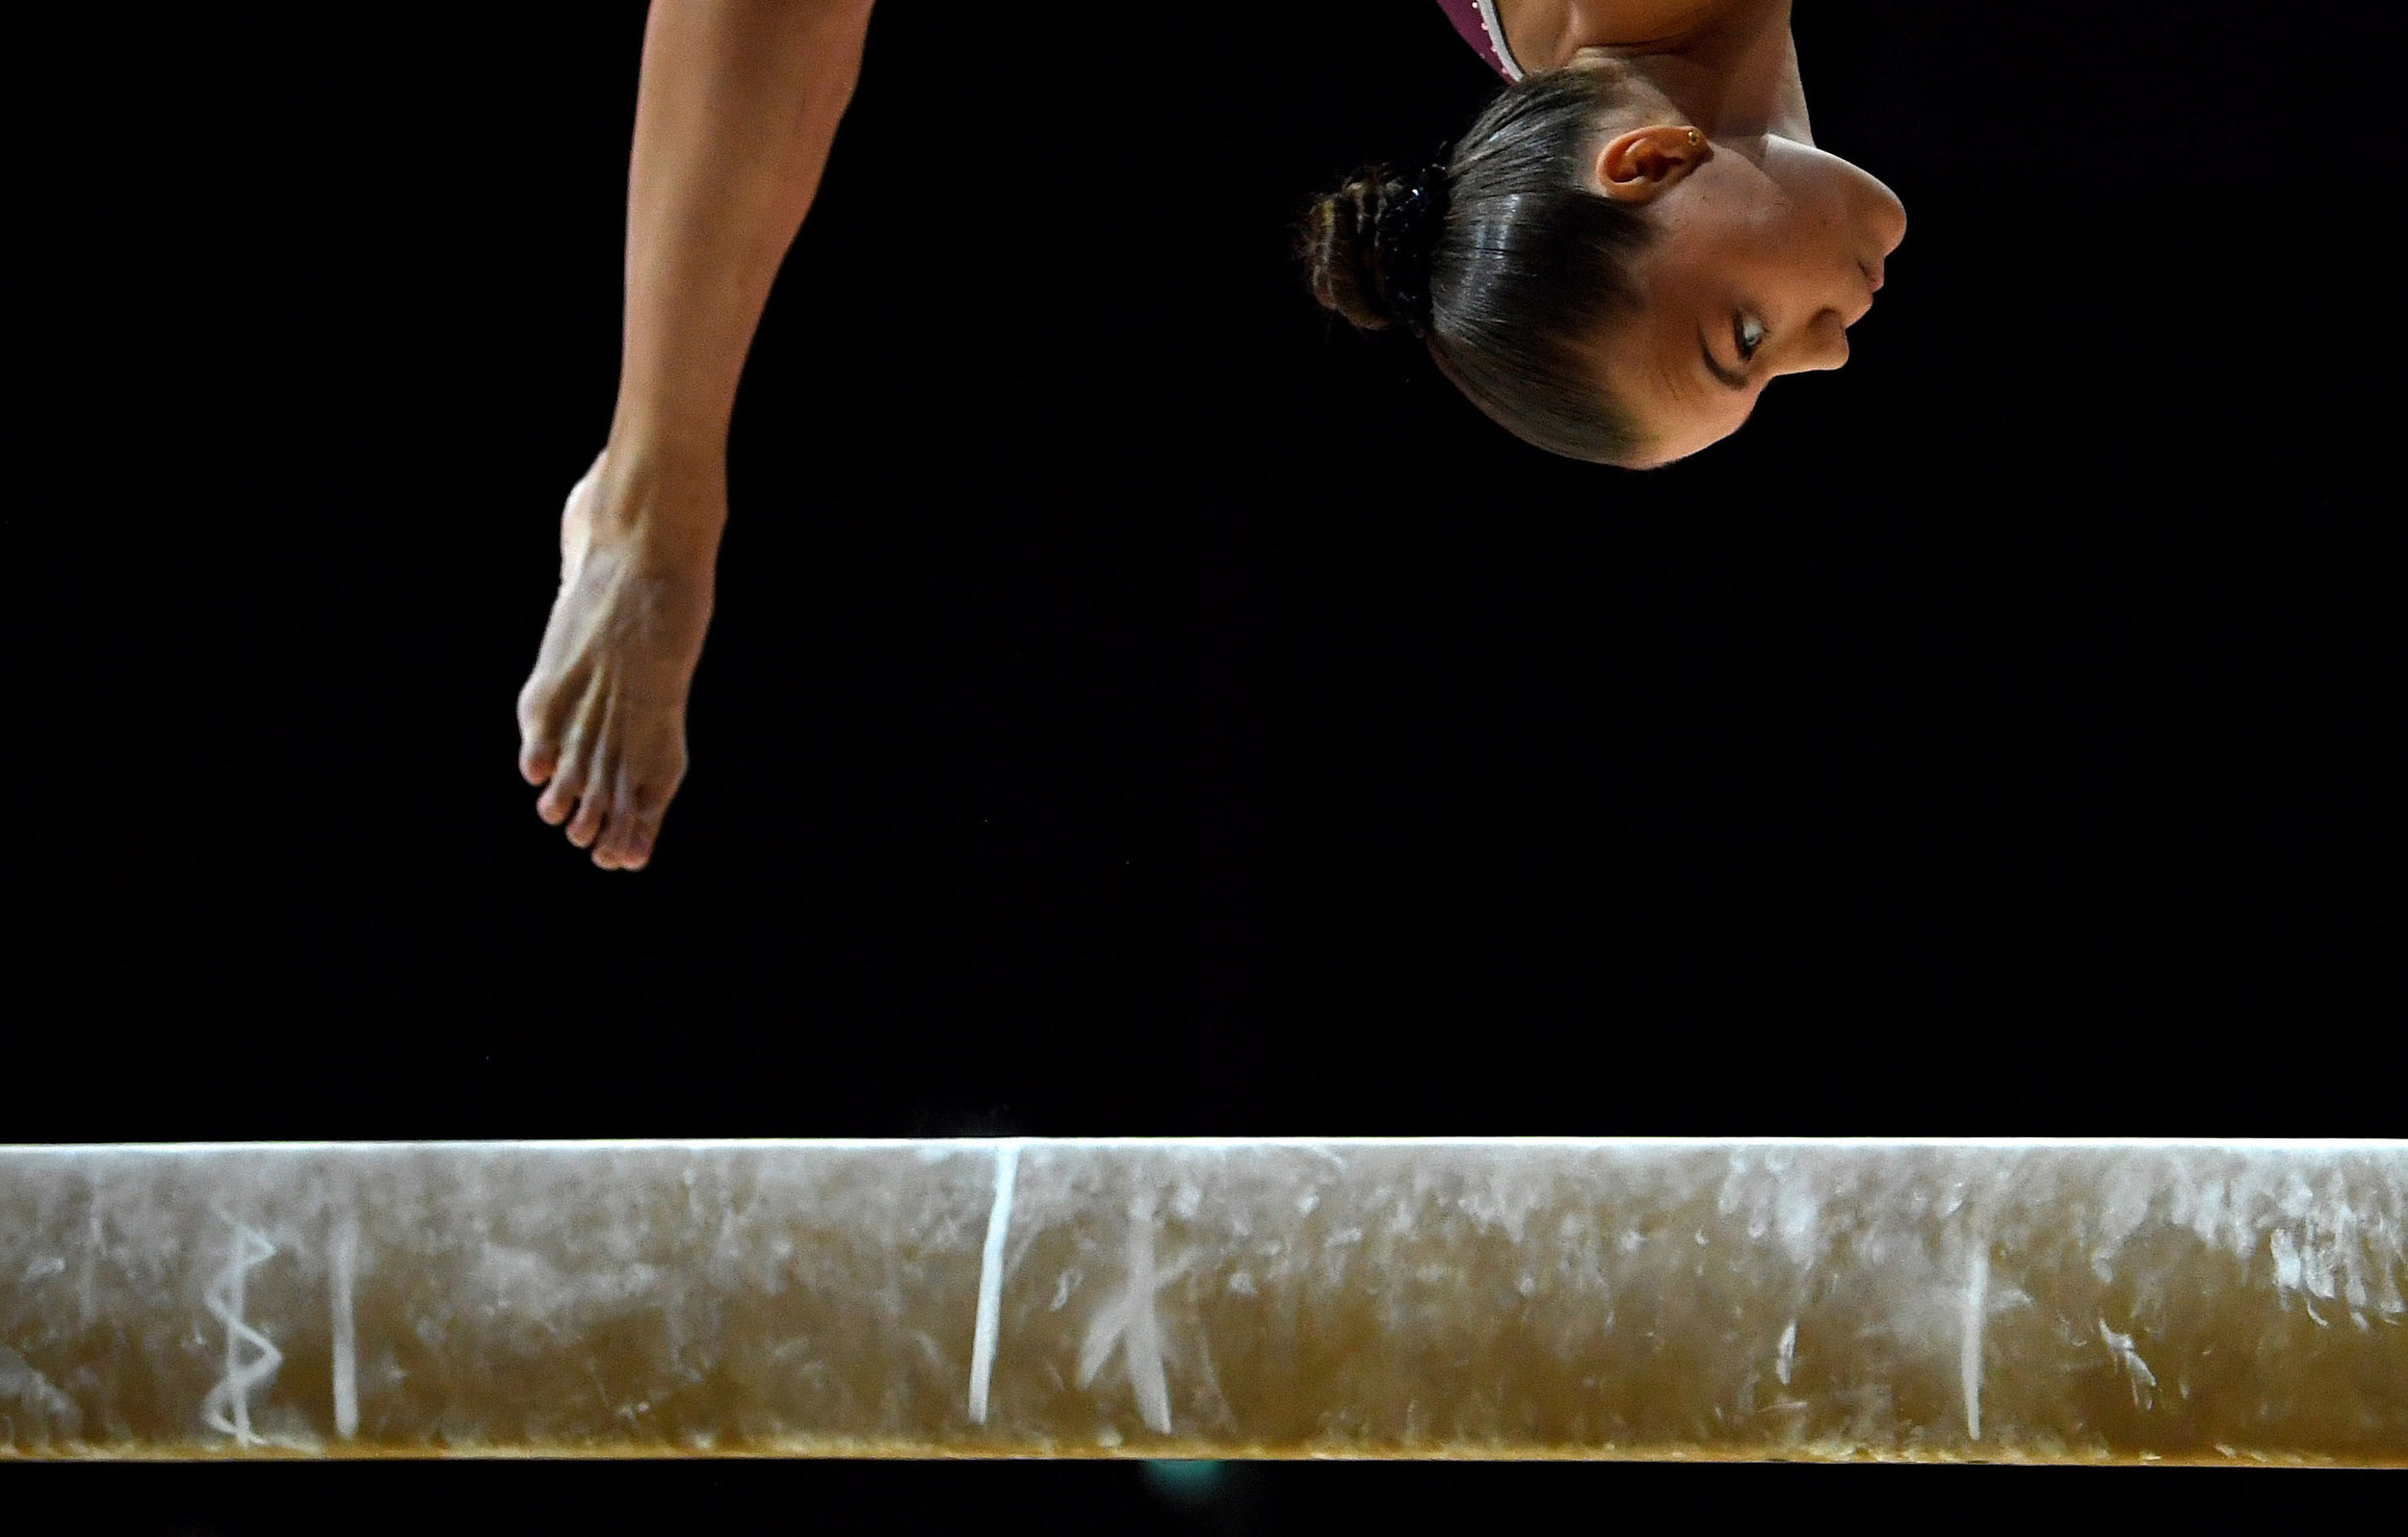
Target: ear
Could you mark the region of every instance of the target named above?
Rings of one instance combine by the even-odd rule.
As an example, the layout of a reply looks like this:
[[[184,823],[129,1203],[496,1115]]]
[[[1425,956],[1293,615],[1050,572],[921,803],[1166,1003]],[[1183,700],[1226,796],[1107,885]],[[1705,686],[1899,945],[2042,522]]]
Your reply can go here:
[[[1623,132],[1608,142],[1597,153],[1593,168],[1598,184],[1607,197],[1635,205],[1648,203],[1678,183],[1711,155],[1712,149],[1701,131],[1691,126],[1661,124]]]

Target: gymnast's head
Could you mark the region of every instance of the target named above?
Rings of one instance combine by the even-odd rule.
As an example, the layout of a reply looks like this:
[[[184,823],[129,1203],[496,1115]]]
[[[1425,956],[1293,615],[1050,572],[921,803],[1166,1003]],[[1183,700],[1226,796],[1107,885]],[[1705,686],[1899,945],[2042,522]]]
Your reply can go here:
[[[1584,52],[1570,66],[1531,75],[1500,95],[1441,163],[1418,171],[1373,168],[1313,204],[1302,240],[1311,288],[1320,302],[1365,330],[1400,326],[1422,337],[1438,368],[1485,414],[1531,445],[1576,459],[1645,469],[1685,457],[1739,429],[1772,378],[1842,366],[1849,353],[1845,330],[1866,313],[1906,224],[1899,199],[1868,172],[1808,144],[1769,135],[1719,140],[1690,124],[1653,84],[1601,54]]]

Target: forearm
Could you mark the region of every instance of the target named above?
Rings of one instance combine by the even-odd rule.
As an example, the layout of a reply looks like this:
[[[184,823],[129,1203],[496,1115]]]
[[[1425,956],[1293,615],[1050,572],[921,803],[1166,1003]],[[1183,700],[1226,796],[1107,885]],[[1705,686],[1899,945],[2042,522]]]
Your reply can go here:
[[[647,21],[631,164],[621,372],[611,438],[614,458],[676,458],[715,464],[723,453],[738,379],[773,279],[816,192],[837,126],[856,82],[870,0],[655,0]]]

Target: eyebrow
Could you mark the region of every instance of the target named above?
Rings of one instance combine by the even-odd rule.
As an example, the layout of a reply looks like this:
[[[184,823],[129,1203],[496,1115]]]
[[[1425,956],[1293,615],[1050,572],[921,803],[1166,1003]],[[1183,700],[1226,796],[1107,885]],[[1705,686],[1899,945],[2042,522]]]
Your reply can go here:
[[[1710,373],[1724,386],[1736,392],[1744,392],[1749,386],[1749,379],[1744,372],[1732,372],[1722,367],[1713,355],[1702,325],[1697,333],[1700,355]]]

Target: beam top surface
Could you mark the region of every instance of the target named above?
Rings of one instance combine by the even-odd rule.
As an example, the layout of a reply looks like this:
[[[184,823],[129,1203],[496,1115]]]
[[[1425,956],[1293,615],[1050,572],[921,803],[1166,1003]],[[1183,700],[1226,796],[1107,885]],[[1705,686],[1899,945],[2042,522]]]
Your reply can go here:
[[[0,1146],[0,1457],[874,1455],[1407,1456],[2408,1464],[2408,1141],[2365,1139],[1663,1137],[1012,1137],[919,1140],[647,1139]]]

